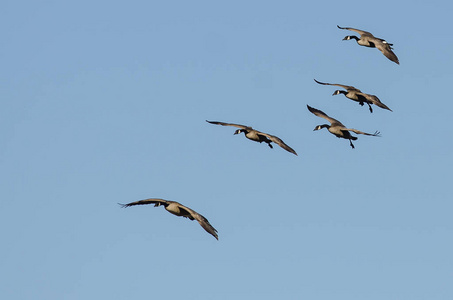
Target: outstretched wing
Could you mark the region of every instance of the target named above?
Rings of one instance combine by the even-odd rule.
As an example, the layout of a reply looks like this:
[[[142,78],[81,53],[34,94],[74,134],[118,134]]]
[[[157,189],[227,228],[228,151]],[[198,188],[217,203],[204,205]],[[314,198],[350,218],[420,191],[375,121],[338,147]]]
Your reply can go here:
[[[386,109],[390,111],[392,111],[391,109],[381,102],[379,98],[377,96],[373,95],[365,94],[366,93],[361,93],[361,95],[362,95],[366,98],[367,102],[368,102],[377,106],[381,108]]]
[[[211,124],[226,126],[231,126],[243,129],[252,129],[251,127],[243,125],[231,123],[220,122],[216,121],[209,121],[207,120],[205,121]]]
[[[354,90],[360,92],[360,90],[352,86],[350,86],[339,84],[324,83],[316,80],[315,78],[314,80],[315,82],[322,85],[326,85],[337,86],[341,87],[349,91],[352,90]]]
[[[281,139],[276,136],[271,135],[269,134],[257,131],[260,135],[266,136],[268,139],[277,144],[281,147],[287,151],[296,155],[297,157],[297,154],[295,150],[294,150],[289,146],[285,143]]]
[[[349,27],[341,27],[337,25],[338,28],[341,29],[349,30],[359,33],[361,35],[367,35],[373,37],[373,35],[369,32],[353,28]]]
[[[381,132],[377,131],[376,132],[372,134],[363,132],[355,129],[345,128],[347,129],[343,129],[345,130],[355,132],[353,133],[359,134],[371,136],[376,136],[380,137],[380,133]]]
[[[325,119],[331,123],[332,125],[336,124],[344,127],[344,125],[339,121],[335,119],[330,117],[326,114],[320,110],[314,108],[307,105],[308,110],[317,116]]]
[[[179,204],[180,209],[187,211],[190,215],[192,220],[194,219],[198,221],[198,222],[201,226],[203,228],[218,240],[218,236],[217,231],[209,222],[207,218],[193,210],[181,204]]]
[[[375,43],[375,47],[381,51],[388,59],[398,64],[399,64],[399,60],[398,58],[392,50],[392,49],[389,43],[388,43],[384,40],[380,40],[380,42]]]
[[[157,198],[148,198],[150,199],[146,199],[133,202],[127,204],[123,204],[117,203],[120,205],[124,208],[137,205],[155,204],[159,204],[159,205],[171,202],[169,201]]]

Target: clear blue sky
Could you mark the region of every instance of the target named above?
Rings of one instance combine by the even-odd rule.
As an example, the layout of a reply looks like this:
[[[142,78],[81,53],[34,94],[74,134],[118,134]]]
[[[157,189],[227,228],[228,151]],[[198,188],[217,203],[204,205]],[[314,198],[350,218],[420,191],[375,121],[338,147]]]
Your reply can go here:
[[[453,66],[452,2],[446,1],[253,1],[3,1],[0,5],[0,167],[1,299],[233,299],[390,300],[453,299],[453,199],[451,195],[453,158],[453,131],[451,126]],[[144,206],[122,209],[116,204],[157,197],[181,202],[207,217],[220,234],[218,242],[195,222],[170,215],[161,207]],[[382,138],[359,136],[354,149],[325,130],[313,132],[315,125],[326,123],[305,109],[308,103],[351,127],[368,132],[381,131]],[[299,156],[233,135],[235,129],[207,124],[205,119],[245,124],[278,136],[298,152]],[[350,32],[338,29],[336,25],[360,28],[392,43],[401,65],[388,61],[378,50],[358,46],[354,41],[341,41]],[[335,88],[316,84],[313,80],[353,85],[380,98],[393,112],[375,108],[373,113],[340,95],[331,96]]]

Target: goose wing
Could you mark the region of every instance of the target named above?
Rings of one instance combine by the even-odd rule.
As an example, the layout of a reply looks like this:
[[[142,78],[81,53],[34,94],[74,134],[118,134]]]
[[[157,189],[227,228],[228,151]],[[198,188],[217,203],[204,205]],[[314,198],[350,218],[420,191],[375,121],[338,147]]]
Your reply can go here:
[[[357,134],[359,134],[371,136],[376,136],[380,137],[380,133],[381,132],[377,131],[376,132],[372,134],[363,132],[355,129],[350,128],[346,128],[343,130],[351,131]]]
[[[252,127],[239,124],[229,123],[214,121],[209,121],[207,120],[205,121],[211,124],[226,126],[231,126],[243,129],[252,129]]]
[[[330,117],[326,114],[320,110],[314,108],[307,105],[308,110],[317,116],[325,119],[331,123],[333,125],[339,125],[344,127],[344,125],[339,121],[335,119]]]
[[[384,40],[378,40],[380,41],[375,43],[375,47],[381,51],[388,59],[398,64],[399,64],[399,60],[398,58],[392,50],[392,49],[389,43],[388,43]]]
[[[383,103],[380,100],[377,96],[373,95],[365,94],[366,93],[361,93],[366,99],[369,103],[373,104],[381,108],[386,109],[390,111],[393,111]]]
[[[367,35],[371,37],[375,37],[369,32],[365,31],[349,27],[341,27],[337,25],[338,28],[341,29],[349,30],[359,33],[362,37],[363,35],[367,36]]]
[[[192,218],[198,221],[202,228],[213,236],[218,240],[218,236],[217,231],[209,222],[207,218],[193,210],[183,205],[178,203],[181,210],[185,210]]]
[[[285,143],[281,139],[276,136],[261,132],[254,130],[260,135],[262,135],[266,137],[270,140],[278,145],[287,151],[296,155],[297,157],[297,154],[295,150],[294,150],[289,146]]]
[[[120,205],[124,208],[137,205],[156,204],[162,205],[163,204],[167,204],[171,202],[172,201],[169,201],[157,198],[148,198],[150,199],[146,199],[133,202],[126,204],[118,204]]]
[[[341,87],[349,91],[354,90],[360,92],[360,90],[352,86],[350,86],[339,84],[324,83],[316,80],[315,78],[314,80],[315,82],[322,85],[326,85],[337,86]]]

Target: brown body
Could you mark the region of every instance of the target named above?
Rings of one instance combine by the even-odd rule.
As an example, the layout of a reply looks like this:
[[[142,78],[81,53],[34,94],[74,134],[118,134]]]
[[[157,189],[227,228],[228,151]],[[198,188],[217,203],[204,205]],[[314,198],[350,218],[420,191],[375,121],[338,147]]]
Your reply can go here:
[[[379,136],[379,132],[377,131],[373,134],[366,133],[355,129],[345,127],[340,121],[330,117],[326,114],[320,110],[314,108],[307,105],[308,110],[317,116],[325,119],[329,121],[332,125],[325,124],[321,125],[317,125],[314,130],[319,130],[323,128],[327,128],[329,132],[340,138],[348,139],[350,142],[350,146],[354,149],[354,145],[352,144],[352,140],[357,140],[357,137],[351,135],[350,131],[357,134],[361,134],[371,136]]]
[[[181,216],[187,218],[191,220],[197,220],[202,227],[209,233],[215,237],[218,240],[217,230],[213,227],[205,217],[191,209],[175,201],[170,201],[157,198],[151,198],[143,200],[137,201],[126,204],[120,204],[123,208],[138,205],[154,204],[155,207],[163,205],[167,211],[177,216]]]
[[[353,28],[347,27],[341,27],[337,25],[339,29],[351,30],[360,34],[360,38],[354,35],[350,36],[346,36],[343,40],[355,39],[359,45],[367,47],[376,48],[382,52],[388,59],[398,64],[399,64],[399,59],[392,50],[392,45],[383,39],[375,37],[369,32]]]
[[[240,128],[233,133],[238,134],[244,132],[245,136],[249,139],[260,143],[264,142],[267,143],[270,148],[274,148],[273,147],[270,142],[274,142],[287,151],[296,155],[298,154],[290,147],[286,144],[279,138],[275,136],[265,133],[259,131],[252,128],[253,127],[237,124],[231,123],[227,123],[215,121],[205,121],[209,123],[217,125],[230,126]]]
[[[373,104],[379,107],[387,110],[392,111],[391,109],[381,102],[377,96],[364,93],[360,90],[352,86],[350,86],[339,84],[324,83],[314,79],[315,82],[319,84],[324,85],[338,86],[343,88],[347,91],[340,90],[336,90],[332,95],[344,94],[348,98],[359,103],[362,107],[366,103],[369,107],[371,114],[373,111],[371,104]]]

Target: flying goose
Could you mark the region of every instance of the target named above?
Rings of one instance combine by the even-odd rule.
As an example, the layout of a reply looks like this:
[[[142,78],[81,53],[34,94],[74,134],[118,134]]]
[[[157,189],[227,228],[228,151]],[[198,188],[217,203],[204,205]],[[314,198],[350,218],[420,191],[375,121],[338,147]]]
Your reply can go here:
[[[340,84],[336,84],[326,83],[320,82],[314,79],[315,82],[322,85],[327,85],[338,86],[346,89],[346,91],[340,90],[336,90],[332,95],[344,94],[348,98],[359,103],[362,107],[366,103],[369,107],[370,113],[374,112],[370,104],[373,104],[384,109],[393,111],[381,102],[377,96],[368,94],[362,92],[358,89],[354,87]]]
[[[270,148],[274,148],[273,147],[270,142],[274,142],[287,151],[297,155],[297,153],[292,148],[287,145],[279,138],[275,136],[265,133],[256,130],[251,127],[238,124],[220,122],[214,121],[210,121],[206,120],[206,122],[217,125],[227,126],[231,126],[235,127],[240,128],[233,133],[238,134],[244,132],[246,138],[260,143],[263,142],[267,143]]]
[[[357,140],[357,137],[351,135],[350,131],[351,131],[357,134],[362,134],[372,136],[380,136],[380,133],[377,131],[373,134],[366,133],[355,129],[347,128],[340,122],[335,119],[330,117],[320,110],[314,108],[307,105],[308,110],[317,116],[325,119],[331,123],[331,125],[324,124],[322,125],[317,125],[313,131],[319,130],[323,128],[327,128],[329,132],[340,138],[348,139],[352,148],[355,148],[351,140]]]
[[[399,60],[392,50],[393,45],[382,39],[375,37],[369,32],[353,28],[347,27],[341,27],[337,25],[339,29],[351,30],[360,34],[360,39],[356,36],[352,35],[350,36],[346,36],[343,40],[355,39],[359,45],[367,47],[377,48],[379,50],[390,60],[398,64],[399,64]]]
[[[175,201],[169,201],[161,199],[155,198],[150,198],[148,199],[142,200],[125,204],[119,204],[124,208],[136,205],[154,204],[154,207],[159,207],[157,206],[163,205],[168,212],[177,216],[181,216],[187,218],[191,220],[197,220],[204,229],[218,240],[217,230],[213,227],[205,217],[191,209]]]

